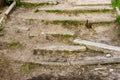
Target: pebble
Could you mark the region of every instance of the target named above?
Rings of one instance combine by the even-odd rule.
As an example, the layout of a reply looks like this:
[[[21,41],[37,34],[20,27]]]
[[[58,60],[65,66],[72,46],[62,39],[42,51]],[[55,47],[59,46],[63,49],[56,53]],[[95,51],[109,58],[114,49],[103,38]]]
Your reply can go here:
[[[110,72],[113,72],[115,70],[113,69],[109,69]]]
[[[107,59],[108,58],[112,57],[112,55],[110,54],[106,54]]]

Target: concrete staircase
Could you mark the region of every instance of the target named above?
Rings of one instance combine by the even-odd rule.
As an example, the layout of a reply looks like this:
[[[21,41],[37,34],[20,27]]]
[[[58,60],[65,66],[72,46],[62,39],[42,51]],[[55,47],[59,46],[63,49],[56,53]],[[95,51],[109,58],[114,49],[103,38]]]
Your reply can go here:
[[[102,32],[104,32],[111,29],[107,27],[112,27],[112,29],[115,25],[113,24],[115,20],[116,15],[113,9],[110,4],[111,4],[111,0],[98,0],[100,1],[94,0],[64,0],[59,2],[59,0],[58,0],[59,4],[53,5],[49,5],[39,6],[32,8],[28,9],[24,8],[18,8],[20,9],[14,11],[11,15],[11,20],[8,20],[6,31],[9,31],[5,34],[7,35],[8,33],[9,37],[3,39],[7,40],[14,39],[20,41],[21,44],[24,44],[24,49],[19,49],[15,51],[14,52],[14,53],[9,55],[10,58],[14,60],[19,61],[31,63],[35,63],[45,65],[65,65],[69,64],[82,65],[87,65],[101,63],[99,64],[111,63],[110,60],[112,60],[112,56],[111,58],[107,58],[104,56],[108,53],[101,49],[99,50],[89,49],[88,46],[93,46],[99,48],[103,48],[104,44],[99,45],[97,45],[101,43],[84,42],[84,43],[74,40],[76,35],[76,31],[79,31],[80,34],[83,34],[81,30],[82,30],[86,31],[83,33],[91,34],[91,35],[95,33],[96,34],[103,37]],[[49,1],[47,0],[22,0],[23,2],[32,3],[45,3],[45,2],[49,3]],[[118,54],[120,50],[120,47],[115,47],[107,45],[107,49],[113,51],[112,54],[114,54],[114,50],[118,50],[117,51]],[[87,19],[89,22],[93,24],[92,29],[86,29],[85,24]],[[81,24],[77,27],[73,26],[68,23],[64,26],[64,22],[70,22],[68,21],[75,22],[74,24]],[[15,34],[14,31],[17,31],[18,34],[15,38]],[[58,22],[62,22],[57,24],[54,24],[54,21]],[[13,23],[12,23],[15,19],[16,21],[17,22]],[[99,41],[100,40],[96,39],[94,40],[99,42]],[[104,61],[100,62],[99,62],[102,58],[103,60]],[[111,35],[107,37],[111,39]],[[114,57],[115,60],[120,58],[118,58]],[[109,40],[105,42],[108,44]],[[88,38],[87,36],[82,36]],[[12,53],[14,51],[9,51]],[[82,44],[83,45],[78,45],[78,44]],[[63,25],[60,24],[63,23]],[[78,33],[77,36],[79,36]],[[106,61],[108,62],[103,62]],[[94,35],[93,38],[94,39]]]

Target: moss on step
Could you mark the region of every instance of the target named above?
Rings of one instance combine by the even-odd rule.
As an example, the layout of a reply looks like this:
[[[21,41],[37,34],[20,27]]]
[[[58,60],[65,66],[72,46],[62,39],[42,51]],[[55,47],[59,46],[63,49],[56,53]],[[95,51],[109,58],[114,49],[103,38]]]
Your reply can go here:
[[[42,65],[39,64],[31,63],[25,63],[21,65],[21,70],[24,72],[29,72],[34,69]]]
[[[72,25],[77,27],[85,22],[80,21],[70,20],[63,20],[59,21],[61,20],[56,20],[52,22],[54,23],[52,24],[60,24],[60,22],[63,26],[68,25]]]
[[[76,15],[80,13],[84,13],[88,12],[92,13],[93,12],[114,12],[114,10],[106,9],[102,9],[104,10],[40,10],[37,12],[41,11],[45,11],[51,13],[66,14],[76,14]]]
[[[116,19],[116,21],[119,25],[120,23],[120,16],[117,16]]]
[[[65,27],[69,27],[74,26],[75,27],[79,27],[83,25],[85,25],[86,21],[82,21],[74,20],[58,20],[50,21],[44,20],[40,20],[40,22],[46,25],[51,24],[57,25],[61,25]],[[115,21],[110,21],[106,22],[90,22],[94,25],[104,25],[115,24]],[[36,20],[35,18],[34,20]],[[38,19],[37,21],[39,21]]]
[[[68,38],[72,38],[73,36],[74,35],[66,34],[52,34],[53,37],[57,37]]]

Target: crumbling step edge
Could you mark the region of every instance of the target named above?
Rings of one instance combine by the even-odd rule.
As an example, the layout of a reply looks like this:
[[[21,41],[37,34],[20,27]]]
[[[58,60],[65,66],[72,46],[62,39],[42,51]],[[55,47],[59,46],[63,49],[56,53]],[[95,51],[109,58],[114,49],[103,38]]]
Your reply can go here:
[[[116,46],[107,45],[107,44],[100,43],[89,41],[77,39],[76,38],[73,42],[76,44],[79,44],[86,45],[87,48],[93,50],[98,51],[102,51],[106,53],[110,53],[108,52],[112,53],[110,52],[116,52],[120,53],[120,47]]]

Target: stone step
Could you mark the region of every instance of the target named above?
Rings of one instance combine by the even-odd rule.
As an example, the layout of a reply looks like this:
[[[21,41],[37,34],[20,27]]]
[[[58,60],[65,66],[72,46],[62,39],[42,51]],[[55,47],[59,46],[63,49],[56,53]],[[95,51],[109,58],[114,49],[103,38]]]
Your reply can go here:
[[[114,21],[116,17],[115,18],[116,15],[112,13],[101,13],[103,12],[95,13],[97,12],[90,14],[92,13],[80,13],[76,15],[61,14],[52,13],[42,12],[36,13],[27,11],[27,12],[22,13],[18,13],[17,17],[19,18],[26,19],[34,19],[38,20],[53,21],[78,21],[83,22],[87,20],[88,18],[89,22],[97,23],[102,22],[114,22]]]
[[[46,6],[47,7],[43,6],[45,7],[40,7],[39,10],[52,11],[56,11],[54,10],[58,11],[56,10],[65,11],[76,11],[77,10],[85,12],[83,11],[87,10],[85,11],[89,10],[87,11],[94,10],[92,11],[98,10],[102,11],[103,9],[103,11],[108,10],[113,10],[112,6],[108,5],[103,5],[89,6],[73,6],[66,4],[58,4],[60,5]]]
[[[18,59],[20,60],[17,59],[16,61],[28,63],[40,64],[43,65],[56,66],[65,66],[78,65],[80,66],[85,65],[89,65],[102,64],[109,64],[116,63],[120,63],[120,56],[115,57],[117,56],[109,58],[103,57],[98,57],[100,56],[96,57],[87,57],[84,59],[77,61],[61,62],[59,62],[53,61],[55,62],[48,61],[44,61],[30,60],[31,59],[27,60],[22,60]]]
[[[73,0],[71,1],[75,4],[73,5],[102,5],[111,4],[111,0],[98,0],[100,1],[94,0]]]
[[[66,52],[67,51],[68,52],[81,51],[86,51],[86,47],[84,46],[68,46],[70,45],[66,46],[67,45],[62,46],[53,45],[49,46],[44,46],[46,47],[40,46],[36,46],[34,49],[34,54],[39,54],[44,51],[48,52],[46,51],[50,52],[48,51],[53,51]]]
[[[73,41],[75,44],[79,44],[86,45],[87,48],[93,50],[97,51],[101,51],[110,53],[111,52],[115,52],[120,53],[120,47],[108,45],[106,44],[94,42],[84,40],[76,39]]]
[[[36,36],[36,37],[40,35],[46,36],[49,35],[53,35],[54,36],[55,35],[57,37],[61,36],[66,37],[66,36],[73,37],[74,35],[74,31],[64,28],[60,26],[56,26],[50,25],[48,26],[41,26],[40,28],[38,27],[30,29],[29,37],[30,36]],[[23,29],[21,26],[20,30],[22,28]],[[33,25],[34,25],[34,24],[33,23]],[[26,28],[25,27],[25,29],[26,29]]]
[[[41,34],[52,35],[67,35],[74,36],[74,32],[60,26],[51,26],[53,27],[49,26],[41,30]]]

